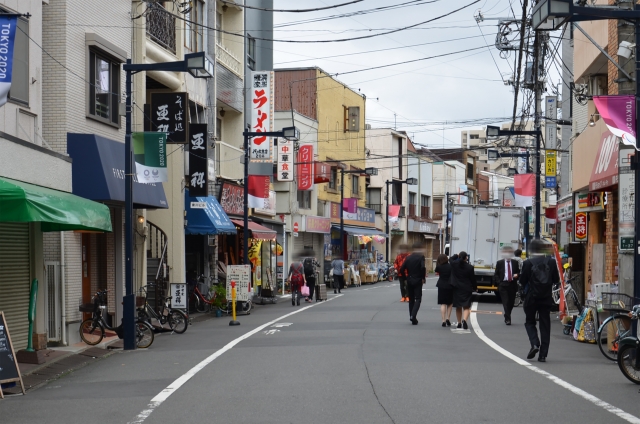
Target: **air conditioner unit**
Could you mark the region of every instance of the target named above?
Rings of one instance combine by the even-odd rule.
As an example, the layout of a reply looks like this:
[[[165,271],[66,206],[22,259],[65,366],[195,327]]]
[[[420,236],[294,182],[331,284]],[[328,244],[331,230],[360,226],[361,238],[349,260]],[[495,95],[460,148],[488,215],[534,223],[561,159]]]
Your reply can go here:
[[[589,81],[587,85],[587,95],[594,96],[603,95],[607,93],[606,86],[606,76],[602,75],[597,75],[589,77]]]

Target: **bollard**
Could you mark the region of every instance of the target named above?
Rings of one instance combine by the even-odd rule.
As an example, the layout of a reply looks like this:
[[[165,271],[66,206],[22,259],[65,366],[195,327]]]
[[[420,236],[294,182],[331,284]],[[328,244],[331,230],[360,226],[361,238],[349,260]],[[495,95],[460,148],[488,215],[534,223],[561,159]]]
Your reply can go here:
[[[38,279],[33,279],[30,292],[30,298],[28,316],[29,325],[28,336],[28,345],[25,350],[29,352],[34,352],[33,345],[33,325],[35,320],[36,310],[36,305],[38,286]]]
[[[235,281],[231,281],[232,293],[232,316],[233,320],[228,324],[231,326],[235,326],[240,325],[240,322],[236,320],[236,283]]]

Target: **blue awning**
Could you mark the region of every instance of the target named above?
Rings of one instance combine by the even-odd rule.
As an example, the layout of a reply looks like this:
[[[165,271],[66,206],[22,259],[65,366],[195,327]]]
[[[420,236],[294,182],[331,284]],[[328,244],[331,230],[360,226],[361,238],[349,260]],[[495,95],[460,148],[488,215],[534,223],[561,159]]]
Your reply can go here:
[[[217,200],[213,196],[191,198],[188,194],[188,190],[185,190],[185,207],[187,224],[185,230],[185,235],[206,235],[229,234],[236,234],[236,227],[230,220]],[[205,207],[203,208],[192,208],[192,202]]]
[[[72,178],[73,194],[95,201],[125,203],[125,148],[123,143],[92,134],[81,134],[67,133],[67,152],[73,160],[72,169]],[[155,184],[139,183],[134,174],[133,195],[134,209],[167,209],[168,205],[162,183]]]

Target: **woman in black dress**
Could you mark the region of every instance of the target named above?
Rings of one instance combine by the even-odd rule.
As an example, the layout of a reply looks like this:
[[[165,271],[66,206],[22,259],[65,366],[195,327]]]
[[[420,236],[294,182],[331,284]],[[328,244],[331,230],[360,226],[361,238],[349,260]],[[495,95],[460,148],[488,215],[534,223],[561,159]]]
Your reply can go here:
[[[477,290],[477,285],[474,272],[474,267],[469,264],[469,256],[465,251],[459,253],[459,257],[457,261],[451,265],[451,283],[454,288],[453,305],[456,309],[456,313],[458,321],[457,328],[461,328],[468,329],[467,320],[469,316],[473,292]]]
[[[442,327],[451,326],[450,318],[453,305],[453,287],[450,282],[451,276],[451,265],[446,255],[440,254],[437,259],[435,271],[440,276],[436,285],[438,289],[438,303],[441,309]]]

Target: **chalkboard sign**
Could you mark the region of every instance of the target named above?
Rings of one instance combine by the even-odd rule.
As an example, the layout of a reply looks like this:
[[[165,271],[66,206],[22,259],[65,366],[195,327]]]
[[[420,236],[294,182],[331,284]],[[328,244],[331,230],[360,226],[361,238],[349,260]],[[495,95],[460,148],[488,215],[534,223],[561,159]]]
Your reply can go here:
[[[23,383],[14,351],[8,327],[6,323],[4,313],[0,310],[0,398],[4,398],[1,385],[3,383],[19,382],[21,386],[23,394],[25,393]]]

